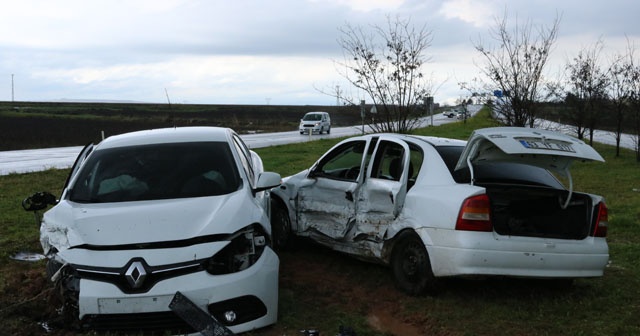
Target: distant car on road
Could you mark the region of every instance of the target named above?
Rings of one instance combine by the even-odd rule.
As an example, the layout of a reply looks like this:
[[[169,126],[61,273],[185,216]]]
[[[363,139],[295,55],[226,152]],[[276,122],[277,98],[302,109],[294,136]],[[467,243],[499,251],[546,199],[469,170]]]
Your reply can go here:
[[[450,110],[443,112],[443,115],[449,117],[447,118],[452,118],[456,116],[457,114],[458,113],[454,110]]]
[[[309,132],[321,134],[326,131],[327,134],[329,134],[331,130],[331,121],[329,113],[325,112],[307,112],[301,120],[299,126],[299,130],[300,134],[309,134]]]
[[[211,127],[186,127],[141,131],[109,137],[98,144],[85,147],[73,166],[59,201],[42,217],[40,239],[48,261],[46,269],[62,304],[59,308],[66,320],[83,329],[137,334],[147,331],[161,333],[194,333],[200,331],[192,322],[215,323],[217,328],[227,328],[233,332],[243,332],[273,324],[277,321],[279,259],[272,249],[269,217],[270,201],[268,190],[280,184],[280,174],[264,172],[261,158],[246,146],[237,134],[230,129]],[[28,198],[23,205],[33,204],[34,198]]]
[[[465,141],[431,137],[393,134],[373,134],[346,139],[325,153],[311,168],[284,179],[283,184],[272,191],[272,227],[275,245],[286,247],[295,236],[307,237],[320,244],[356,257],[390,266],[398,288],[410,294],[421,294],[433,290],[438,278],[456,276],[487,275],[560,279],[567,282],[574,278],[602,276],[609,259],[607,241],[607,207],[602,196],[574,191],[569,169],[572,162],[585,160],[604,161],[595,150],[580,140],[559,133],[529,128],[500,127],[477,130]],[[556,176],[565,176],[570,185],[566,188]]]

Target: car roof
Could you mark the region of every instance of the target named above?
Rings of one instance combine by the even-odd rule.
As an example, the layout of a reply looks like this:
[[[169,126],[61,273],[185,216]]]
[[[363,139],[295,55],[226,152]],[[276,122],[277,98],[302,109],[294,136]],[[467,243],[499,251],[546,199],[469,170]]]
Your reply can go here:
[[[152,144],[186,142],[199,142],[203,141],[218,142],[228,142],[230,136],[233,131],[229,128],[215,127],[199,127],[179,127],[156,129],[138,131],[112,136],[105,139],[95,148],[98,149]]]
[[[440,137],[429,136],[415,135],[410,135],[395,133],[377,133],[362,136],[359,136],[363,138],[370,137],[382,136],[394,138],[399,140],[416,142],[416,140],[422,141],[436,147],[441,146],[460,146],[462,147],[466,145],[467,141],[463,140],[455,139]]]

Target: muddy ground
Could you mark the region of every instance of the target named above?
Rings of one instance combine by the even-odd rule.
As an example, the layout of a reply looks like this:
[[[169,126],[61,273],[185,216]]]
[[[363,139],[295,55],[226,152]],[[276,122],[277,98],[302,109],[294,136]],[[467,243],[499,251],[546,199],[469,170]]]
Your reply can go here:
[[[429,323],[422,314],[413,315],[400,312],[400,305],[409,298],[394,288],[389,272],[382,266],[365,263],[311,244],[307,244],[292,251],[280,252],[280,294],[281,300],[278,324],[249,334],[267,336],[300,335],[300,330],[319,328],[322,335],[336,335],[338,330],[321,330],[327,324],[321,320],[327,311],[337,314],[352,314],[365,317],[368,328],[393,335],[415,336],[420,335],[447,335],[432,331]],[[10,260],[12,276],[0,296],[0,320],[8,321],[0,330],[0,335],[24,336],[31,335],[47,335],[56,336],[76,335],[77,331],[57,324],[58,314],[56,310],[58,306],[52,299],[52,289],[49,282],[45,278],[43,262],[31,262]],[[350,326],[357,332],[359,327]]]

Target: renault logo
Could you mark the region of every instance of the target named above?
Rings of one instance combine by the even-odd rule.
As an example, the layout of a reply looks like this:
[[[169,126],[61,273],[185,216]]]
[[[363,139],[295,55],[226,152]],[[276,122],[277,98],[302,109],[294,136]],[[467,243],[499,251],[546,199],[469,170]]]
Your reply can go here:
[[[132,288],[136,289],[141,287],[147,275],[147,271],[145,269],[143,264],[139,261],[135,261],[130,265],[125,274],[125,277],[127,281]]]

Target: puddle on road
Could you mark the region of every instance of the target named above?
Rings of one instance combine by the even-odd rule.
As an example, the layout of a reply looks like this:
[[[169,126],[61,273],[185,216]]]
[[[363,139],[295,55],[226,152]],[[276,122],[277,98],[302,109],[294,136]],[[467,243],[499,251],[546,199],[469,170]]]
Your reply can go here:
[[[394,335],[403,336],[422,336],[423,334],[418,327],[402,321],[395,317],[389,312],[377,310],[370,313],[367,317],[367,322],[376,330]]]
[[[18,252],[10,257],[11,259],[21,261],[26,261],[33,262],[41,260],[45,258],[45,256],[41,254],[30,252]]]

